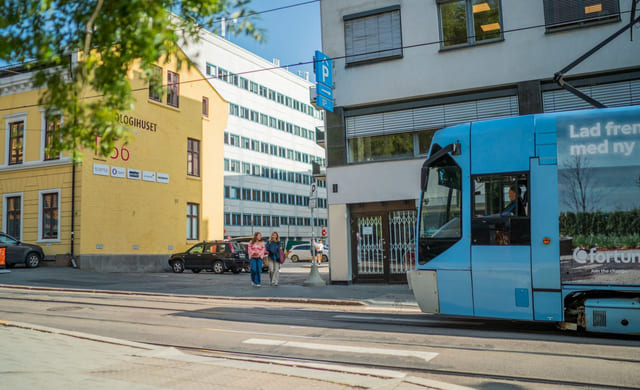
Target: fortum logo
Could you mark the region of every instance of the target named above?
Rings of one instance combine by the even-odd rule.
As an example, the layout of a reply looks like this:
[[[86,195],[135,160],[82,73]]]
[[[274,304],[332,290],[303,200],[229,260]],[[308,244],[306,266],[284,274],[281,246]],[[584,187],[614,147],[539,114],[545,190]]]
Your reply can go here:
[[[598,252],[596,248],[591,248],[589,252],[580,248],[575,248],[573,252],[573,258],[577,263],[584,264],[595,264],[593,263],[602,264],[608,263],[629,264],[640,264],[640,251],[635,251],[631,250],[627,251],[620,251],[616,250],[612,251],[602,251]]]

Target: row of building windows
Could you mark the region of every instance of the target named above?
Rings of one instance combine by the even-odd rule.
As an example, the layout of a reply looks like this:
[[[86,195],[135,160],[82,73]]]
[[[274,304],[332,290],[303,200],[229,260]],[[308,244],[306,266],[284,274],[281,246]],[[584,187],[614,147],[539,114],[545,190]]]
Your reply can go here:
[[[230,186],[224,186],[224,195],[225,199],[234,199],[279,204],[295,206],[309,206],[309,196],[305,196],[294,194],[282,193],[262,190]],[[317,198],[317,208],[327,208],[327,199],[321,198]]]
[[[312,176],[308,174],[283,170],[246,162],[224,158],[224,172],[234,172],[252,176],[268,178],[292,183],[305,184],[311,184],[312,180]],[[321,187],[326,185],[324,181],[319,181],[317,186]]]
[[[178,108],[179,106],[179,91],[180,79],[179,74],[171,71],[167,71],[167,85],[166,104],[173,107]],[[148,98],[151,100],[162,103],[162,67],[158,66],[154,66],[152,76],[149,85],[149,93]]]
[[[206,65],[206,75],[226,82],[278,103],[321,120],[323,119],[323,112],[316,109],[312,106],[301,102],[267,87],[247,79],[231,72],[221,67],[208,63]]]
[[[7,146],[6,165],[19,165],[24,162],[25,132],[26,117],[22,116],[18,118],[9,119],[7,122],[7,130],[9,134],[9,141]],[[53,160],[57,160],[61,157],[59,153],[55,153],[50,150],[54,140],[54,135],[56,131],[61,125],[61,117],[52,119],[44,118],[42,131],[39,135],[42,143],[42,158],[44,161]]]
[[[230,226],[253,226],[274,227],[278,227],[282,225],[297,226],[312,226],[311,218],[307,217],[283,216],[276,216],[255,214],[225,213],[225,225]],[[327,219],[319,218],[315,218],[313,224],[317,227],[327,227]]]
[[[495,42],[504,39],[501,0],[436,0],[438,10],[441,48],[446,49],[473,46],[484,43]],[[402,57],[401,6],[393,6],[366,12],[344,16],[344,25],[346,60],[347,65]],[[619,0],[601,0],[597,1],[577,0],[543,0],[545,24],[546,32],[553,32],[572,28],[589,26],[603,23],[620,21]]]
[[[39,192],[38,213],[38,241],[59,240],[59,220],[60,190],[44,190]],[[5,194],[4,199],[5,221],[6,233],[18,239],[22,239],[23,217],[23,212],[22,208],[23,202],[23,194]]]
[[[315,162],[324,167],[325,163],[325,159],[298,151],[256,140],[247,137],[243,137],[231,133],[225,132],[224,135],[224,144],[258,152],[295,161],[307,163]]]
[[[38,226],[38,236],[37,241],[55,241],[60,240],[60,215],[59,211],[60,203],[60,190],[43,190],[39,192]],[[4,224],[7,234],[17,239],[22,240],[23,216],[22,206],[24,201],[22,194],[5,194],[4,199]],[[187,225],[186,238],[190,240],[195,240],[199,239],[199,205],[194,203],[188,203],[186,217]]]
[[[229,114],[241,118],[275,129],[279,130],[314,141],[316,141],[316,135],[315,131],[309,130],[290,123],[242,106],[233,103],[229,103]]]

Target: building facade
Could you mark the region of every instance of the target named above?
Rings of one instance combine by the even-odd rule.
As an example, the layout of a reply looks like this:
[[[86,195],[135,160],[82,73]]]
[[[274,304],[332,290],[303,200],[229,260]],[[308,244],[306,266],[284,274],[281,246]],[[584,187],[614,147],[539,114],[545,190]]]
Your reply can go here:
[[[83,154],[83,162],[73,165],[70,152],[54,155],[48,154],[46,147],[53,128],[66,119],[61,117],[48,122],[37,100],[43,91],[33,87],[30,73],[18,68],[0,71],[0,130],[4,133],[0,137],[0,194],[2,202],[2,230],[25,242],[42,245],[47,260],[73,254],[81,268],[103,271],[158,271],[168,268],[167,260],[171,252],[183,250],[199,240],[221,238],[223,234],[223,136],[227,118],[228,105],[196,69],[184,66],[178,69],[175,58],[155,69],[168,91],[158,95],[148,88],[133,65],[130,77],[136,103],[130,112],[117,113],[119,122],[131,130],[132,138],[126,143],[119,142],[110,157],[101,157],[86,149],[77,151]]]
[[[632,12],[632,0],[587,1],[577,0],[558,2],[543,0],[530,1],[472,0],[347,0],[339,2],[321,2],[323,52],[333,59],[335,110],[326,116],[327,140],[327,176],[329,224],[332,239],[331,280],[334,284],[366,281],[404,282],[406,270],[412,266],[415,229],[416,199],[419,195],[420,168],[427,155],[433,131],[463,122],[536,113],[592,108],[591,104],[557,85],[554,76],[637,17]],[[567,69],[560,79],[607,106],[640,105],[640,41],[630,38],[630,32],[639,35],[640,29],[636,24],[585,59]]]
[[[313,84],[306,80],[256,55],[210,32],[202,31],[199,42],[184,47],[185,51],[214,87],[229,104],[229,118],[224,134],[224,222],[225,236],[238,237],[252,236],[257,230],[267,235],[276,230],[283,240],[306,240],[314,234],[319,237],[323,228],[327,226],[327,207],[325,182],[317,182],[317,208],[310,210],[310,190],[313,179],[311,162],[316,162],[321,166],[325,166],[325,149],[317,144],[316,129],[323,125],[323,113],[315,109],[310,103],[309,89]]]

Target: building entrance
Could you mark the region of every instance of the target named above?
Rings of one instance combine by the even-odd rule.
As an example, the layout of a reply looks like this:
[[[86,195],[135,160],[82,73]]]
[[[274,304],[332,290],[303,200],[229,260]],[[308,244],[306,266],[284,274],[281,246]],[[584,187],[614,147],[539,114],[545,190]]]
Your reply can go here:
[[[406,271],[415,267],[415,256],[414,247],[416,216],[415,204],[413,200],[408,201],[388,202],[356,205],[350,206],[351,222],[351,243],[353,278],[354,282],[406,283]]]

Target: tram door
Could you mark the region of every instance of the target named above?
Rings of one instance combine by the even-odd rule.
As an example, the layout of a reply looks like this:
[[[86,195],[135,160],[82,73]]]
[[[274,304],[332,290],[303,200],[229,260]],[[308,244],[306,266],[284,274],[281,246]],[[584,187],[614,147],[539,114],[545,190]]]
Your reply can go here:
[[[415,268],[414,239],[415,235],[416,215],[415,209],[407,209],[407,202],[399,202],[394,206],[404,208],[404,210],[391,207],[380,209],[376,207],[359,206],[357,210],[352,209],[351,216],[351,241],[352,265],[354,281],[359,282],[406,283],[406,270]]]
[[[527,173],[503,175],[485,175],[472,177],[473,194],[471,226],[471,258],[474,310],[474,315],[501,318],[532,319],[531,256],[531,240],[528,196],[529,192],[529,178]]]

